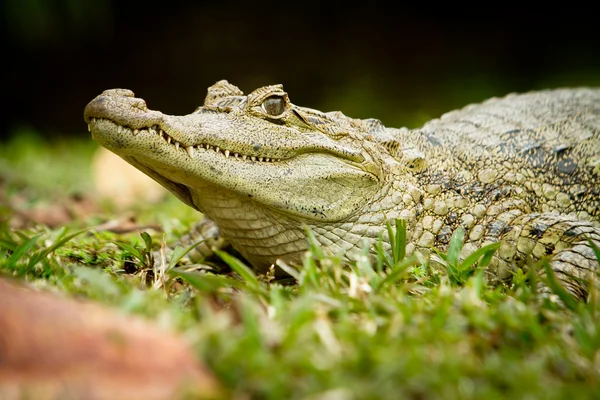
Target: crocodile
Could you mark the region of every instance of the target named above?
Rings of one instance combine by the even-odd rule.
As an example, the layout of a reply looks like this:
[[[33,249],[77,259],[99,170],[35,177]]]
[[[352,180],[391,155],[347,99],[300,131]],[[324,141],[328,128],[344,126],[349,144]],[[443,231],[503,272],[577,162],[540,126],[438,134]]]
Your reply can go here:
[[[592,243],[600,244],[600,88],[562,88],[507,95],[447,113],[417,129],[385,127],[378,119],[353,119],[340,112],[324,112],[292,104],[282,85],[263,86],[246,95],[237,87],[222,79],[208,89],[204,104],[188,115],[172,116],[151,109],[128,89],[105,90],[85,107],[84,118],[94,139],[167,188],[183,202],[204,214],[219,229],[220,235],[256,269],[264,272],[280,259],[289,265],[299,265],[308,247],[307,226],[327,253],[339,255],[346,261],[357,260],[368,245],[373,255],[375,245],[389,220],[402,219],[406,221],[408,255],[416,253],[427,259],[433,248],[445,250],[458,226],[466,231],[462,257],[487,244],[501,242],[485,272],[490,283],[508,282],[517,268],[525,268],[545,256],[562,284],[578,298],[585,299],[588,294],[587,281],[598,268]]]

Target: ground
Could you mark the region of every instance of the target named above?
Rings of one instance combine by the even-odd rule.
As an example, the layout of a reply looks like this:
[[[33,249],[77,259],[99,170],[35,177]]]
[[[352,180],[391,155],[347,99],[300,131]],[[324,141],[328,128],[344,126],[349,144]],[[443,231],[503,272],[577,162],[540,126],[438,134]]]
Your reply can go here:
[[[314,244],[293,279],[278,282],[267,276],[257,276],[246,266],[227,253],[220,253],[221,263],[174,266],[184,249],[166,252],[163,266],[152,264],[151,255],[160,253],[161,243],[172,243],[200,216],[169,195],[152,203],[140,199],[120,208],[103,199],[94,186],[90,161],[97,147],[88,139],[48,143],[34,134],[23,134],[0,147],[0,275],[75,298],[86,298],[180,332],[193,343],[194,355],[209,367],[224,388],[223,398],[308,398],[312,399],[435,398],[594,398],[600,387],[600,299],[595,281],[589,303],[575,302],[555,285],[553,295],[543,298],[532,289],[531,277],[519,271],[511,286],[489,287],[483,280],[479,267],[486,262],[486,252],[460,264],[456,259],[460,246],[460,231],[447,254],[438,255],[436,267],[403,257],[402,226],[389,227],[397,232],[393,254],[381,253],[375,266],[365,259],[352,266],[342,265],[336,258],[323,256]]]

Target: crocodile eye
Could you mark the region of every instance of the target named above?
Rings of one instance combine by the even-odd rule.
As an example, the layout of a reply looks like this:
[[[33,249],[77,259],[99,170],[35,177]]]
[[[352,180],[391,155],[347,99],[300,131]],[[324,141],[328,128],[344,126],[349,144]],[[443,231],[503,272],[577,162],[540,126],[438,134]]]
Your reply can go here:
[[[262,107],[266,113],[272,116],[278,116],[282,114],[285,110],[285,102],[283,98],[279,96],[273,96],[268,98],[263,102]]]

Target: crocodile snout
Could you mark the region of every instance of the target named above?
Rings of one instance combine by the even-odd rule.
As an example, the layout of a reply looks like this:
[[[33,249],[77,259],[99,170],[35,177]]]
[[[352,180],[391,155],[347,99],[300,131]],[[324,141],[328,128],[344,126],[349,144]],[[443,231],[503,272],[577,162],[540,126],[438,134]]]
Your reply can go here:
[[[134,97],[133,91],[126,89],[111,89],[105,91],[88,103],[84,110],[84,120],[89,124],[92,119],[109,119],[123,125],[130,125],[132,120],[131,116],[137,116],[137,122],[143,126],[147,126],[149,122],[157,123],[157,113],[148,109],[144,99]]]

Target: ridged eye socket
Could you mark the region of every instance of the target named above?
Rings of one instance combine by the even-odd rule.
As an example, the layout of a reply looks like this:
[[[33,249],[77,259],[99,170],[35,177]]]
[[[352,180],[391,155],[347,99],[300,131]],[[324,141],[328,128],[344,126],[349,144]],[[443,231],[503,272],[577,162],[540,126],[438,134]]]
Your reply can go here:
[[[272,116],[279,116],[284,113],[285,109],[285,101],[283,97],[277,96],[273,96],[264,100],[262,107],[266,113]]]

